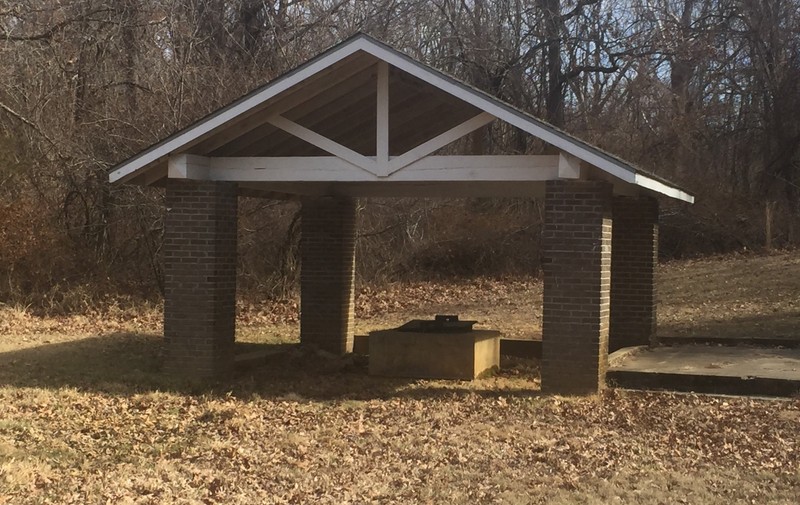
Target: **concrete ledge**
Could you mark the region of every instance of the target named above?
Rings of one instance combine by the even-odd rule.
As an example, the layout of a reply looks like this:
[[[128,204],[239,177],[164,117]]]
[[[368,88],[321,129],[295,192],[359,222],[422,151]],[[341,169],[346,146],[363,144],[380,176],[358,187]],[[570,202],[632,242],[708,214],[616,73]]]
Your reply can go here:
[[[612,354],[609,358],[610,367],[607,374],[607,382],[612,386],[634,389],[651,389],[701,393],[784,397],[797,395],[800,391],[800,350],[781,348],[686,345],[680,346],[648,348],[644,347],[625,348]]]
[[[609,371],[606,376],[609,386],[629,389],[650,390],[663,390],[709,394],[719,394],[753,396],[792,397],[800,393],[800,381],[796,380],[778,379],[755,377],[744,377],[693,375],[676,373],[639,372],[626,371]]]
[[[362,355],[364,356],[369,355],[369,335],[354,335],[353,348],[353,353],[358,355]]]

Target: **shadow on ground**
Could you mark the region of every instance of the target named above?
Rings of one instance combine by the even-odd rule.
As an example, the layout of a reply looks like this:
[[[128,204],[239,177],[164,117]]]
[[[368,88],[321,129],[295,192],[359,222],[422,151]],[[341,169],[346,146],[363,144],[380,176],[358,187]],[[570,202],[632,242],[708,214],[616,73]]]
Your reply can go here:
[[[491,397],[504,396],[538,396],[538,390],[531,385],[538,377],[538,370],[530,366],[516,364],[500,372],[497,377],[475,382],[418,380],[374,377],[368,375],[366,360],[354,357],[338,358],[325,357],[291,343],[271,343],[267,344],[237,343],[237,354],[256,353],[264,354],[257,365],[235,370],[228,379],[214,382],[196,382],[169,377],[161,371],[164,352],[163,338],[154,334],[116,333],[108,335],[38,346],[0,353],[0,386],[55,389],[72,388],[109,394],[129,395],[151,391],[161,391],[189,394],[225,395],[231,393],[240,398],[303,398],[323,401],[334,400],[362,400],[394,398],[451,398],[458,395],[475,394]]]

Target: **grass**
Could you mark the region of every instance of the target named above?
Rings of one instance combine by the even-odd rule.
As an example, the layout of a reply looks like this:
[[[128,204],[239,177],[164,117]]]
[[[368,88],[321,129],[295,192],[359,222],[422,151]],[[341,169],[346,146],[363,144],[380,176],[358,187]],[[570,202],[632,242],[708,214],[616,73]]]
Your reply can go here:
[[[800,503],[800,400],[776,401],[611,390],[591,398],[540,397],[536,363],[516,363],[492,377],[471,382],[369,378],[361,362],[332,361],[284,345],[298,337],[293,315],[263,323],[270,313],[246,312],[237,337],[241,342],[272,346],[277,352],[264,367],[236,374],[224,383],[199,385],[172,380],[159,373],[162,348],[157,314],[114,319],[84,316],[43,321],[18,309],[0,322],[0,431],[0,503],[521,503]],[[670,334],[795,335],[800,287],[800,255],[790,253],[758,257],[734,257],[668,264],[661,271],[660,332]],[[412,317],[452,311],[520,337],[536,337],[541,285],[534,279],[516,280],[473,280],[449,285],[419,284],[363,293],[359,300],[359,331],[394,325]]]

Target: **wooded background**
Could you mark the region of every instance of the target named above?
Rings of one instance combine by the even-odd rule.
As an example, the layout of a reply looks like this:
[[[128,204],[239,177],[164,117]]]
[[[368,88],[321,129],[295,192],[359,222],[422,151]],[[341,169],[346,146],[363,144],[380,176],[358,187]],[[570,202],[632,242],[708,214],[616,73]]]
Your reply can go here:
[[[163,190],[107,184],[107,168],[361,30],[656,174],[677,182],[698,196],[694,206],[663,202],[661,255],[671,257],[767,247],[790,247],[800,242],[800,0],[278,0],[0,0],[0,303],[23,304],[48,311],[75,311],[121,297],[157,299],[161,282],[160,250],[163,231]],[[359,282],[372,283],[431,276],[536,273],[542,206],[534,199],[493,200],[377,199],[360,202]],[[240,210],[240,289],[245,296],[279,296],[294,289],[297,277],[298,203],[242,198]],[[523,134],[494,126],[473,138],[485,151],[536,154]]]

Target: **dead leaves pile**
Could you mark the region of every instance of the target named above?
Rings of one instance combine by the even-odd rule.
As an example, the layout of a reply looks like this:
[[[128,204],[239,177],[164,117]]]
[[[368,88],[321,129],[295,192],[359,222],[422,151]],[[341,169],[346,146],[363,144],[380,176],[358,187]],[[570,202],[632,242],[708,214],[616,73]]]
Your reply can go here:
[[[663,394],[608,392],[599,399],[540,398],[501,391],[430,390],[419,382],[390,397],[356,400],[346,397],[307,399],[293,393],[273,397],[225,395],[191,396],[157,392],[118,396],[73,390],[0,389],[0,402],[5,410],[0,425],[0,503],[132,503],[457,503],[577,501],[610,493],[626,502],[679,502],[682,496],[696,502],[724,502],[795,503],[800,489],[800,401],[780,402]]]

